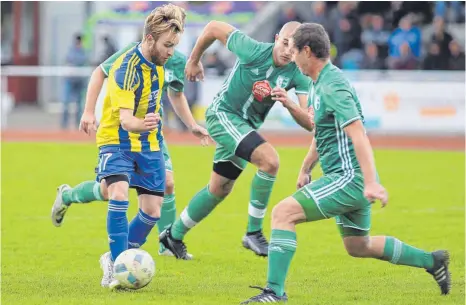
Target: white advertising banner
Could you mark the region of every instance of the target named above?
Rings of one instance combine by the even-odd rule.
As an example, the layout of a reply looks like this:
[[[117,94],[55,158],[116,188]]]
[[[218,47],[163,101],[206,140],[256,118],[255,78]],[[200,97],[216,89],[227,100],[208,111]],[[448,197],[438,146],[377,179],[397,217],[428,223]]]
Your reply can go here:
[[[365,80],[353,80],[352,83],[356,90],[364,112],[366,129],[371,133],[414,134],[463,134],[465,129],[465,87],[464,82],[454,81],[440,81],[409,79],[404,81],[386,80],[369,81]],[[269,114],[266,121],[261,129],[279,131],[294,131],[302,129],[294,121],[285,108],[277,102]],[[212,102],[214,97],[220,89],[223,83],[223,79],[215,78],[207,78],[201,85],[199,106],[204,109]],[[293,91],[290,91],[290,97],[297,102],[297,98]],[[97,108],[97,114],[100,118],[100,104]],[[103,98],[103,91],[99,99]]]

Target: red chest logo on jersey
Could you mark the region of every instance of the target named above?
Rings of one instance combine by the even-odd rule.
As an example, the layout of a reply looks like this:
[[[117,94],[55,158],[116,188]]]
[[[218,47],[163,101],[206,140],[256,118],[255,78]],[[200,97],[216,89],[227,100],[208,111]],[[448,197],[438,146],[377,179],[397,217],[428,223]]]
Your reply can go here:
[[[262,102],[266,97],[270,96],[272,89],[268,81],[264,80],[265,81],[258,81],[254,83],[252,90],[253,95],[256,100]]]

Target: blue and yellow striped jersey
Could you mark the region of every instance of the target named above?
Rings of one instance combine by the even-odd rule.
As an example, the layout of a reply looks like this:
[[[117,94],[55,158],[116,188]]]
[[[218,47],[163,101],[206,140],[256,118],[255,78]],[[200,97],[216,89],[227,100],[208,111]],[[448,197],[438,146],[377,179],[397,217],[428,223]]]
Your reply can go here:
[[[129,132],[123,129],[120,123],[119,112],[121,108],[132,109],[133,115],[138,118],[143,119],[147,113],[158,113],[160,108],[160,99],[162,95],[162,89],[164,85],[164,67],[155,65],[144,58],[140,49],[140,43],[125,52],[118,57],[113,64],[108,75],[107,92],[104,101],[102,117],[96,136],[97,147],[108,145],[118,145],[122,151],[144,152],[160,150],[160,143],[162,139],[161,128],[161,123],[155,131],[138,134]]]

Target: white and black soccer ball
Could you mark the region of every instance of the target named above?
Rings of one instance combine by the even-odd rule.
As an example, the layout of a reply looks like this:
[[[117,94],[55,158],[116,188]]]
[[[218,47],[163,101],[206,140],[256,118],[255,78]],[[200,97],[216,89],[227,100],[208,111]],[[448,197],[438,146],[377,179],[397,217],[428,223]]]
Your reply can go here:
[[[137,290],[144,287],[150,283],[156,272],[155,263],[151,255],[146,251],[139,249],[128,249],[120,254],[114,262],[114,278],[117,279],[124,288]]]

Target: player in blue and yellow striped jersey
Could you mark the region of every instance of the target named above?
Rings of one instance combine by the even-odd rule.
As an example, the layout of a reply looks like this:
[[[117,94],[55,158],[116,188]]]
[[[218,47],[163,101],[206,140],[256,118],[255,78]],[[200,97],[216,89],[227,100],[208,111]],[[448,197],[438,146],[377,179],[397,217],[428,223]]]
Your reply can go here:
[[[143,41],[119,56],[112,66],[108,77],[107,94],[104,101],[102,118],[96,136],[96,141],[99,148],[99,163],[97,177],[98,182],[104,179],[108,187],[109,199],[107,221],[107,230],[109,239],[110,253],[103,254],[100,261],[104,274],[101,285],[113,288],[120,286],[117,280],[113,280],[113,261],[129,247],[140,247],[159,218],[165,187],[165,171],[164,160],[161,150],[163,142],[159,112],[164,78],[164,63],[173,55],[174,47],[178,44],[183,28],[184,10],[174,5],[170,4],[156,8],[145,20]],[[139,212],[129,226],[126,215],[128,204],[129,186],[137,190],[139,202]]]

